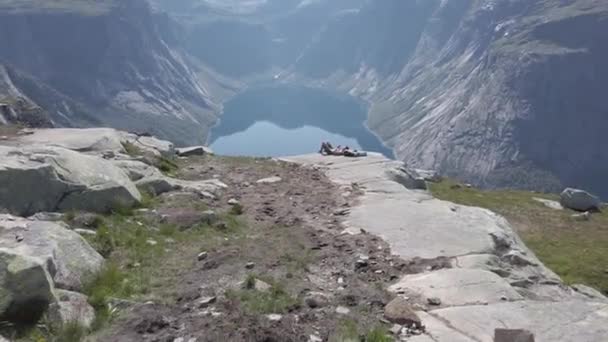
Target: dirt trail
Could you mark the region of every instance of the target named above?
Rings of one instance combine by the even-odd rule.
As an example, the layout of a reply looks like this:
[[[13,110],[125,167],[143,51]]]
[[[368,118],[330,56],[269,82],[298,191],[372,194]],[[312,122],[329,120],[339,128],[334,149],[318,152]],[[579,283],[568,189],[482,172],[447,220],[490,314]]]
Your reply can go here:
[[[237,199],[243,207],[241,232],[208,250],[205,260],[191,262],[197,256],[184,252],[181,256],[178,245],[168,258],[183,258],[183,269],[167,282],[173,296],[164,300],[165,304],[137,304],[97,338],[103,341],[308,341],[313,336],[324,340],[339,340],[341,335],[357,332],[361,334],[378,327],[390,328],[382,318],[383,308],[390,299],[385,289],[392,280],[405,273],[417,272],[426,267],[445,267],[439,262],[435,265],[414,262],[406,263],[393,257],[385,242],[369,234],[350,235],[344,234],[339,221],[357,199],[357,190],[340,189],[330,182],[320,170],[268,159],[209,157],[180,159],[178,177],[191,180],[217,178],[229,186],[217,200],[204,200],[206,205],[217,212],[230,211],[229,199]],[[247,285],[254,285],[255,278],[271,286],[269,290],[247,289]],[[258,179],[280,177],[279,182],[257,184]]]

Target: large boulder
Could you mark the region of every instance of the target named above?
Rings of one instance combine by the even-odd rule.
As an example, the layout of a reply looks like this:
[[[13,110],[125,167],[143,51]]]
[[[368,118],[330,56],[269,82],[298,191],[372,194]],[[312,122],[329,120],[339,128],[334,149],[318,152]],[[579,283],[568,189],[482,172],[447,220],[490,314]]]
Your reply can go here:
[[[399,167],[397,168],[389,168],[386,172],[387,177],[397,183],[401,184],[406,188],[412,190],[427,190],[426,180],[415,172],[405,167]]]
[[[125,145],[130,144],[142,152],[153,155],[169,157],[175,154],[174,146],[170,141],[161,140],[151,136],[141,135],[120,131],[110,128],[88,128],[84,129],[66,128],[53,128],[51,129],[40,129],[28,130],[28,134],[20,136],[17,140],[18,144],[29,145],[41,145],[61,147],[75,151],[99,155],[109,152],[120,153],[126,153]]]
[[[0,254],[17,255],[23,258],[29,258],[42,264],[48,271],[56,287],[67,290],[80,291],[86,283],[90,281],[103,265],[104,260],[80,235],[72,231],[63,223],[30,220],[9,215],[0,215]]]
[[[52,284],[52,280],[45,266],[38,260],[29,257],[16,254],[15,251],[0,248],[0,320],[5,320],[23,322],[34,322],[38,320],[46,310],[53,299]]]
[[[574,210],[581,211],[600,210],[601,204],[599,198],[583,190],[575,189],[571,188],[567,188],[561,193],[560,198],[560,202],[562,206]]]
[[[0,146],[0,208],[6,208],[9,212],[22,216],[31,215],[41,211],[69,210],[73,209],[100,212],[108,211],[117,205],[130,206],[138,203],[141,199],[141,195],[131,180],[122,170],[103,158],[80,153],[60,147],[35,145],[20,148],[4,146]]]
[[[420,328],[422,326],[420,318],[418,316],[411,307],[407,300],[402,297],[397,297],[385,306],[384,315],[387,320],[394,323],[408,327],[416,327]]]
[[[53,292],[55,288],[73,291],[81,291],[86,284],[100,271],[103,265],[103,258],[78,234],[68,229],[62,224],[54,222],[36,221],[20,218],[9,215],[0,215],[0,319],[6,319],[16,321],[36,320],[55,299]]]
[[[123,133],[111,128],[91,128],[83,129],[61,128],[55,129],[42,129],[30,130],[31,134],[21,136],[18,141],[24,144],[31,145],[43,145],[61,147],[75,151],[82,152],[104,152],[108,151],[119,152],[125,152],[122,144],[123,138]]]

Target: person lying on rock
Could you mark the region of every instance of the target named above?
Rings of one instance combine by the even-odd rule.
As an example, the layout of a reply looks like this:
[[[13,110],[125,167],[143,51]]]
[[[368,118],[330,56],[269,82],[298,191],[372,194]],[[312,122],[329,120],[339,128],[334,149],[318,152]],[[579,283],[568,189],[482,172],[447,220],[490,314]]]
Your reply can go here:
[[[350,157],[359,157],[366,156],[368,153],[358,151],[356,150],[352,150],[347,146],[343,148],[339,144],[335,149],[330,142],[322,142],[319,152],[323,155],[345,156]]]
[[[348,147],[342,148],[339,144],[338,146],[334,148],[332,144],[329,142],[322,142],[321,147],[319,151],[320,154],[324,155],[328,155],[343,156],[344,154],[344,150],[349,148]]]

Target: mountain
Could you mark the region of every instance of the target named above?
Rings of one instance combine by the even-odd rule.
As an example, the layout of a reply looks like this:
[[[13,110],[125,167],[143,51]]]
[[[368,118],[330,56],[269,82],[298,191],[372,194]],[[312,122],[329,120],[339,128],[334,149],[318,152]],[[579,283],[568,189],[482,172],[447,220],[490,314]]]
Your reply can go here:
[[[58,126],[91,126],[106,125],[153,133],[183,143],[195,141],[203,142],[207,139],[198,127],[207,126],[215,120],[216,106],[190,65],[178,42],[171,19],[164,14],[152,12],[147,2],[141,0],[111,1],[61,0],[50,2],[1,0],[0,5],[0,40],[3,46],[0,50],[0,63],[12,69],[13,97],[11,101],[0,98],[0,102],[26,101],[45,110],[52,123]]]
[[[396,156],[414,167],[436,169],[441,173],[483,186],[556,190],[564,186],[584,187],[608,197],[608,185],[601,176],[608,167],[608,151],[601,145],[608,126],[608,105],[601,95],[608,81],[607,49],[608,3],[602,0],[266,0],[151,0],[154,10],[137,0],[123,2],[74,0],[56,0],[43,6],[38,2],[0,0],[0,36],[4,45],[0,53],[0,62],[28,80],[29,87],[20,91],[35,104],[46,111],[52,122],[59,126],[104,124],[121,128],[146,130],[179,143],[204,142],[224,103],[245,88],[255,88],[259,82],[310,87],[351,95],[369,104],[368,127],[395,151]],[[45,93],[31,89],[53,89]]]
[[[395,1],[372,1],[360,11],[334,20],[327,25],[317,41],[309,46],[295,66],[293,75],[333,89],[340,89],[371,103],[368,126],[393,148],[399,158],[416,167],[436,169],[445,174],[492,187],[518,187],[542,190],[556,190],[565,185],[586,187],[607,196],[608,186],[601,175],[608,169],[608,152],[601,143],[608,128],[608,104],[600,95],[608,80],[607,49],[608,3],[594,0],[436,1]]]

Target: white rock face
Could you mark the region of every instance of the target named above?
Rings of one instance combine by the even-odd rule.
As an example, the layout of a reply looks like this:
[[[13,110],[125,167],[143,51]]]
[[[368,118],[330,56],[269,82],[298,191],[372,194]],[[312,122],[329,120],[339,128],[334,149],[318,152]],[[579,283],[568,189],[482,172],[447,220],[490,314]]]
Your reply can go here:
[[[99,155],[105,152],[125,153],[124,143],[128,143],[145,152],[158,156],[172,156],[175,152],[174,146],[171,142],[158,139],[154,137],[142,136],[117,130],[112,128],[87,128],[83,129],[65,128],[54,128],[52,129],[39,129],[31,130],[31,134],[24,135],[16,139],[17,144],[22,145],[40,145],[62,147],[74,151],[94,154]]]
[[[75,151],[82,152],[103,152],[107,151],[124,152],[122,143],[124,139],[120,132],[111,128],[94,128],[82,129],[58,128],[56,129],[40,129],[32,130],[32,134],[21,136],[18,140],[19,143],[27,145],[40,145],[61,147]]]
[[[608,305],[602,295],[584,288],[579,293],[562,284],[558,276],[544,266],[524,244],[505,219],[485,209],[462,206],[435,199],[426,192],[409,189],[390,174],[404,167],[402,163],[388,160],[375,153],[363,159],[331,158],[315,155],[290,157],[285,160],[323,168],[330,179],[342,187],[353,187],[363,192],[357,203],[345,217],[344,228],[356,231],[364,230],[382,238],[389,244],[393,253],[406,260],[448,258],[453,268],[405,276],[390,288],[396,291],[403,291],[428,298],[438,296],[443,307],[418,313],[427,329],[427,335],[414,336],[407,340],[418,342],[436,341],[447,342],[492,342],[495,328],[527,329],[535,334],[537,342],[565,341],[570,342],[592,342],[605,340],[608,335]]]
[[[24,216],[34,214],[41,211],[52,211],[73,209],[100,212],[107,211],[118,204],[128,206],[135,204],[141,200],[141,195],[135,186],[123,171],[109,162],[99,157],[87,155],[60,147],[34,145],[20,148],[16,147],[0,146],[0,206],[15,214]]]

